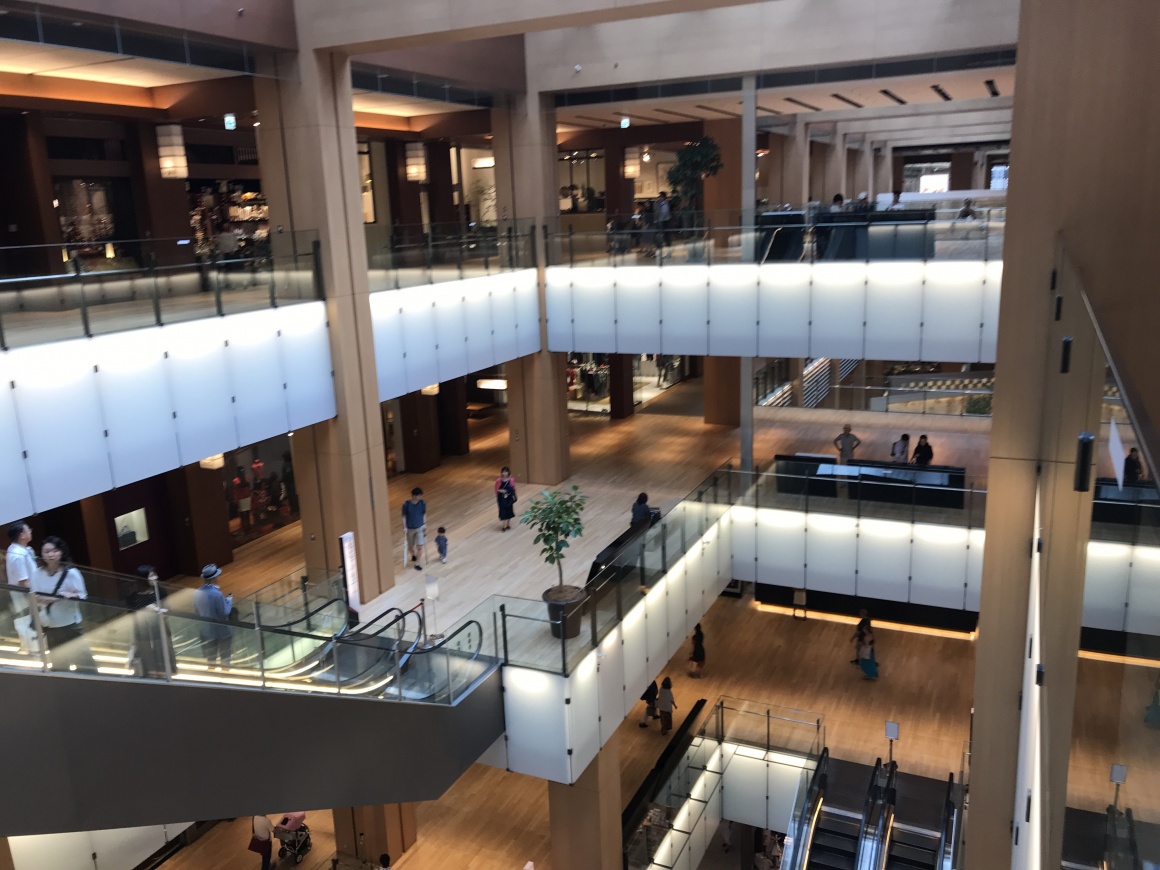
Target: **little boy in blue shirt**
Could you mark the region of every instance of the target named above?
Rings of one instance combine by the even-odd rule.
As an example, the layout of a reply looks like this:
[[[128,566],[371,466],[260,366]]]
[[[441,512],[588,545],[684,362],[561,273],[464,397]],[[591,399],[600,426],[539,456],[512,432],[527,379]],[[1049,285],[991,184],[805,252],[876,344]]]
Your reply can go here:
[[[437,534],[435,541],[438,553],[442,564],[447,562],[448,540],[445,533],[446,531],[444,527],[438,527]]]

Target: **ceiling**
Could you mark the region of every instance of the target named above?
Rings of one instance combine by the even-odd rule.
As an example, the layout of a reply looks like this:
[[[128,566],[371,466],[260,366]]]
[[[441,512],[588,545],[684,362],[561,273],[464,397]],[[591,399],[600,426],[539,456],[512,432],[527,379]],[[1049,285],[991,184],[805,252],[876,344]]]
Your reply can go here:
[[[431,100],[415,97],[361,90],[353,90],[353,107],[355,111],[405,118],[462,111],[474,111],[476,107],[467,105]]]
[[[149,88],[234,76],[236,72],[73,48],[67,48],[0,38],[0,72],[80,80],[99,83]]]
[[[759,122],[780,116],[823,111],[892,107],[902,101],[908,104],[931,104],[949,102],[933,88],[939,87],[950,100],[977,100],[993,96],[986,83],[991,80],[998,95],[1012,96],[1015,86],[1015,67],[1003,66],[913,76],[838,82],[759,90],[757,97]],[[735,93],[707,96],[661,99],[557,108],[557,123],[559,132],[618,127],[623,117],[629,117],[632,126],[741,118],[741,93]],[[897,100],[882,91],[893,93]]]

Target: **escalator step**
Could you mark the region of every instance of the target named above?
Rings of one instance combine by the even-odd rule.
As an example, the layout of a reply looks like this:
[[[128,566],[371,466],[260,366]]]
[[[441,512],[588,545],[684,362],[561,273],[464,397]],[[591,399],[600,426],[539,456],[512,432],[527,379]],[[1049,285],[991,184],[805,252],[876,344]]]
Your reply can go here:
[[[894,827],[891,834],[892,842],[926,850],[932,852],[937,850],[939,840],[938,836],[914,831],[905,830],[898,827]]]
[[[811,850],[807,870],[854,870],[856,859],[852,856],[827,853],[817,853]]]
[[[887,867],[902,870],[931,870],[936,867],[935,852],[930,850],[921,849],[899,844],[892,844]]]
[[[817,823],[817,829],[848,836],[856,839],[860,833],[861,823],[859,819],[853,819],[843,816],[823,812]]]

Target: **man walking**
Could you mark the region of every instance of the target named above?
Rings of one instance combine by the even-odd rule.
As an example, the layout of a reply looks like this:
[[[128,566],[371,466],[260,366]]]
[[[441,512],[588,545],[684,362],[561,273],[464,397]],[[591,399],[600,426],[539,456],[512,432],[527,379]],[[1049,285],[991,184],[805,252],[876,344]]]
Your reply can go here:
[[[422,498],[423,490],[416,486],[411,492],[411,498],[402,504],[402,514],[405,528],[406,542],[406,547],[416,571],[422,570],[421,559],[421,554],[425,544],[426,504]]]

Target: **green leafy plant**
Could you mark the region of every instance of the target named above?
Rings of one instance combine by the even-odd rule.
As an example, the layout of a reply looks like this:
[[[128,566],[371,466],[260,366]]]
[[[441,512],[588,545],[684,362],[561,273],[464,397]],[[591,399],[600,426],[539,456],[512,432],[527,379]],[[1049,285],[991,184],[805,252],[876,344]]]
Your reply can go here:
[[[981,395],[977,394],[968,396],[966,400],[964,412],[969,415],[992,415],[992,394]]]
[[[677,152],[675,164],[668,170],[667,177],[675,195],[679,198],[682,204],[694,210],[699,209],[702,186],[704,179],[716,175],[723,167],[720,148],[713,138],[706,136],[687,144]]]
[[[542,545],[540,553],[546,563],[557,567],[560,587],[564,586],[562,563],[571,538],[581,537],[583,530],[581,515],[588,497],[582,494],[577,486],[573,485],[568,492],[542,490],[541,497],[537,499],[521,514],[520,523],[529,526],[537,532],[533,543]]]

